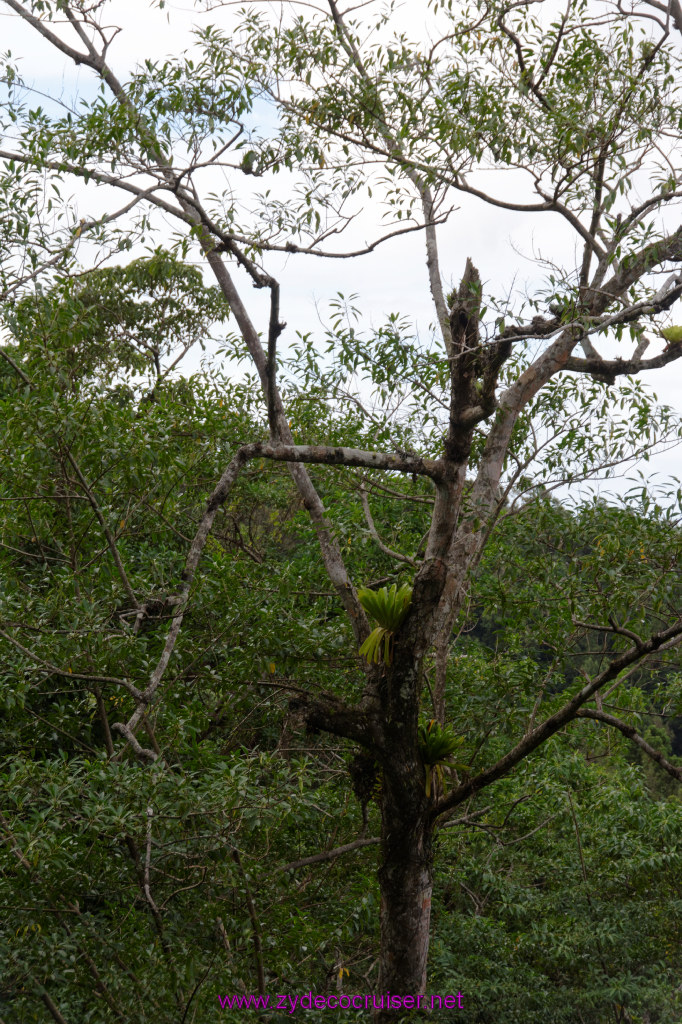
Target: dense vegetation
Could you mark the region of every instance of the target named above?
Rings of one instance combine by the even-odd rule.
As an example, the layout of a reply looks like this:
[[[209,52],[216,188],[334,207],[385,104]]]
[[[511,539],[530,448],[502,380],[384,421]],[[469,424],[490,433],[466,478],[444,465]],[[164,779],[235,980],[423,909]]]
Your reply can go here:
[[[431,4],[431,49],[392,33],[390,8],[369,32],[330,0],[324,10],[272,5],[197,31],[192,52],[116,77],[106,0],[0,0],[11,15],[97,82],[99,89],[39,104],[9,54],[3,59],[0,396],[0,1022],[204,1024],[257,1012],[225,1006],[227,994],[458,994],[451,1018],[478,1024],[676,1024],[682,1012],[681,955],[682,492],[642,486],[620,500],[593,498],[579,485],[680,439],[677,413],[655,403],[639,376],[677,362],[682,346],[667,314],[682,295],[682,230],[677,225],[682,9],[650,2],[633,12],[574,1],[553,20],[529,3]],[[377,325],[356,300],[334,295],[319,331],[282,321],[275,258],[355,259],[405,233],[424,242],[434,321],[420,330],[399,307]],[[454,197],[563,221],[572,243],[518,296],[485,279],[464,250],[441,271],[438,235]],[[387,218],[370,243],[343,242],[352,212],[377,199]],[[93,184],[98,211],[77,220],[66,188]],[[203,347],[202,369],[181,374],[183,357]],[[251,284],[262,303],[263,335],[251,315]],[[505,200],[496,189],[507,171],[519,192]],[[412,1017],[380,1006],[375,1024]],[[294,1011],[270,1007],[263,1019],[288,1020]],[[330,1010],[299,1010],[324,1021]]]
[[[213,313],[215,295],[172,258],[159,254],[119,272],[114,309],[110,275],[93,272],[75,296],[59,290],[17,305],[2,379],[2,529],[2,883],[2,1019],[28,1022],[59,1013],[65,1021],[179,1020],[242,1020],[245,1010],[220,1009],[218,995],[249,992],[369,992],[376,986],[378,809],[380,768],[354,744],[306,733],[294,707],[300,689],[352,694],[357,672],[357,651],[328,585],[299,500],[285,472],[252,467],[215,523],[162,702],[149,713],[150,734],[162,755],[150,766],[118,748],[112,726],[135,705],[124,684],[143,680],[164,642],[172,606],[167,603],[208,490],[235,448],[263,431],[256,394],[215,371],[160,383],[134,381],[148,356],[136,325],[160,338],[169,303],[147,299],[183,294],[183,333]],[[468,1021],[598,1021],[614,1019],[673,1021],[679,1017],[681,806],[678,785],[620,736],[586,720],[557,737],[513,776],[475,800],[437,834],[430,992],[462,991]],[[448,673],[448,728],[463,740],[455,759],[465,774],[493,763],[531,716],[539,691],[558,706],[580,672],[596,672],[616,639],[573,625],[606,615],[652,629],[680,602],[680,523],[670,507],[592,503],[571,509],[546,495],[521,496],[504,517],[479,566]],[[411,579],[410,570],[380,550],[363,516],[361,481],[355,472],[325,469],[316,477],[356,578],[372,586]],[[662,658],[612,691],[604,708],[628,704],[627,720],[670,759],[682,689],[680,667]],[[393,479],[388,493],[375,474],[363,482],[388,542],[416,551],[428,520],[429,488]],[[299,394],[298,419],[302,430],[337,430],[365,444],[360,421],[338,421]],[[119,329],[122,351],[91,345],[75,360],[79,323],[96,334]],[[99,516],[112,532],[130,587],[147,605],[142,619],[129,603]],[[360,839],[369,842],[333,859],[297,864]],[[422,716],[434,715],[427,688]]]

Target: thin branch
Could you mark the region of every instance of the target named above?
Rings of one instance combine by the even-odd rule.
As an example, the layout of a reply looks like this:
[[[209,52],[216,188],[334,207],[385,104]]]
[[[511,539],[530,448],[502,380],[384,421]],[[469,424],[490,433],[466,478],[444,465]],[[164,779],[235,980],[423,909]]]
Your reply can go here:
[[[677,344],[670,346],[657,356],[646,359],[639,358],[607,360],[603,359],[571,357],[566,362],[565,369],[569,371],[589,374],[603,379],[612,380],[621,375],[635,375],[646,371],[660,368],[679,359],[682,355],[682,345]]]
[[[596,919],[597,915],[595,912],[590,892],[588,878],[578,822],[572,798],[570,791],[567,794],[576,837],[582,876],[587,900],[589,907]],[[595,932],[595,943],[603,971],[605,976],[608,976],[608,969],[605,960],[601,943],[598,932]]]
[[[56,1023],[57,1024],[67,1024],[65,1019],[43,986],[39,986],[44,989],[40,996],[41,1000]]]
[[[682,769],[670,763],[660,752],[656,750],[629,724],[605,712],[584,708],[578,711],[576,717],[595,720],[618,730],[635,744],[665,771],[679,782],[682,782]]]
[[[369,838],[362,838],[335,848],[291,862],[276,869],[279,872],[293,871],[311,864],[328,861],[332,860],[347,853],[367,846],[379,844],[381,841],[380,837],[371,837]]]
[[[442,278],[440,267],[436,229],[436,221],[434,217],[434,202],[430,187],[424,187],[421,191],[421,197],[424,216],[424,225],[427,256],[427,268],[430,288],[447,357],[451,361],[454,357],[453,341],[449,315],[443,291]]]
[[[434,499],[409,494],[390,488],[383,484],[378,483],[377,481],[359,473],[353,474],[358,477],[361,481],[372,489],[377,489],[398,499],[428,505],[433,508]]]
[[[123,108],[138,121],[139,141],[143,151],[157,164],[166,185],[158,186],[174,192],[180,208],[164,201],[157,195],[145,194],[148,200],[194,229],[209,265],[237,323],[257,369],[264,393],[268,396],[267,359],[258,334],[216,246],[216,238],[225,241],[226,248],[254,278],[255,265],[240,253],[235,242],[217,229],[189,189],[181,185],[182,177],[175,172],[143,115],[135,108],[123,87],[106,64],[103,54],[96,54],[88,42],[88,58],[71,51],[69,56],[92,67],[107,85]],[[347,612],[356,637],[361,643],[369,631],[366,615],[348,575],[340,548],[327,520],[323,504],[306,471],[302,466],[292,463],[290,471],[308,511],[317,534],[325,567]],[[139,197],[144,190],[116,176],[61,161],[41,161],[42,166],[51,168],[61,173],[69,172],[126,190]],[[275,408],[270,410],[276,421],[278,438],[287,442],[293,441],[279,392],[273,387],[269,396],[276,399]],[[16,0],[11,0],[14,9],[52,42],[52,34],[40,22],[28,15]],[[0,153],[10,159],[16,158],[25,164],[34,165],[32,158],[23,154]],[[259,286],[269,285],[268,275],[261,275]],[[174,624],[179,630],[180,616]]]
[[[105,747],[109,758],[113,757],[115,752],[109,721],[101,691],[99,686],[95,685],[93,689],[97,705],[98,711],[104,734]]]
[[[485,814],[492,809],[493,805],[491,804],[478,810],[466,814],[459,818],[446,820],[439,827],[442,829],[471,824],[475,822],[476,818],[482,817]]]
[[[642,646],[643,642],[642,638],[637,634],[617,624],[612,614],[609,618],[609,625],[587,623],[573,618],[573,624],[577,627],[599,632],[608,632],[623,636],[633,641],[638,647]]]
[[[48,28],[47,24],[29,12],[16,0],[4,0],[5,4],[13,10],[25,21],[53,46],[69,58],[77,65],[82,63],[87,64],[101,71],[101,67],[94,64],[89,54],[77,51],[62,40]]]
[[[32,387],[32,381],[10,356],[3,347],[0,347],[0,355],[14,370],[17,374],[24,382],[27,386]]]
[[[103,980],[95,962],[89,954],[87,950],[81,946],[80,951],[81,955],[85,961],[93,977],[97,991],[101,994],[116,1017],[120,1020],[125,1022],[129,1019],[116,1002],[110,990]]]
[[[67,449],[66,458],[76,474],[79,482],[103,531],[111,554],[113,558],[126,593],[134,608],[140,609],[140,605],[133,591],[118,551],[115,538],[107,525],[96,498],[89,485],[80,467],[71,452]],[[32,389],[34,388],[33,382],[6,352],[0,347],[0,353],[27,385]]]
[[[0,636],[51,674],[58,675],[68,679],[74,679],[97,683],[107,683],[124,687],[137,701],[144,702],[144,694],[126,679],[116,677],[74,672],[62,668],[32,652],[0,627]]]
[[[146,834],[146,840],[143,887],[144,894],[155,918],[159,918],[159,911],[153,898],[151,891],[150,881],[151,861],[153,808],[148,806],[146,812],[147,817]]]
[[[274,441],[279,439],[276,398],[277,394],[276,375],[277,369],[276,350],[277,340],[286,325],[279,321],[279,306],[280,288],[278,282],[274,281],[270,284],[271,300],[271,305],[268,336],[268,348],[266,372],[267,382],[266,400],[269,426],[272,440]]]
[[[18,843],[13,833],[9,824],[2,813],[0,811],[0,822],[8,837],[14,855],[29,874],[33,875],[33,868],[25,856]]]
[[[559,815],[553,814],[548,817],[536,827],[523,835],[512,840],[506,841],[499,840],[499,844],[503,847],[508,847],[523,842],[544,828]]]
[[[263,956],[262,937],[259,923],[247,876],[244,870],[238,850],[233,848],[232,855],[241,876],[245,892],[247,906],[253,933],[252,937],[258,982],[258,991],[260,995],[265,995],[265,974]]]
[[[178,988],[177,974],[173,961],[171,950],[165,934],[162,916],[151,892],[151,863],[152,841],[152,827],[154,812],[152,805],[148,805],[146,811],[147,822],[146,827],[146,838],[145,857],[141,882],[144,896],[149,906],[169,970],[173,981],[175,998],[178,1008],[182,1009],[182,1000]]]
[[[157,761],[158,755],[155,750],[147,748],[143,748],[137,739],[131,727],[124,723],[117,722],[112,724],[112,729],[120,733],[126,740],[135,753],[140,759],[152,762]],[[136,714],[133,719],[135,725],[142,716]],[[120,752],[111,760],[120,760],[121,756]]]
[[[65,453],[68,461],[74,470],[105,536],[110,552],[115,563],[122,583],[133,608],[140,610],[141,606],[134,592],[130,583],[116,544],[116,539],[107,524],[98,502],[85,477],[78,463],[68,448]]]
[[[67,731],[62,727],[51,721],[38,713],[27,704],[25,709],[29,715],[46,725],[51,729],[64,736],[72,742],[86,750],[97,757],[99,752],[83,740]]]
[[[411,557],[395,551],[387,546],[380,537],[376,528],[372,515],[365,487],[361,484],[360,491],[360,496],[366,521],[371,535],[382,552],[394,559],[416,567],[418,563]]]

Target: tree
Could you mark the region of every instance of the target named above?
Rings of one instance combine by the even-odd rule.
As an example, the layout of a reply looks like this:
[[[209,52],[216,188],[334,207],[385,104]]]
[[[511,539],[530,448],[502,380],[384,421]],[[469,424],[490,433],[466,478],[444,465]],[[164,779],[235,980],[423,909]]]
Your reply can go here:
[[[682,294],[682,229],[671,223],[681,189],[672,155],[679,144],[679,41],[659,4],[657,18],[574,2],[543,25],[531,4],[490,3],[483,12],[436,1],[431,8],[438,37],[425,50],[389,34],[391,11],[377,18],[378,44],[366,43],[364,28],[330,0],[327,9],[272,22],[280,7],[245,15],[239,34],[208,26],[196,34],[196,54],[145,66],[123,83],[108,60],[116,30],[107,28],[103,3],[2,0],[5,6],[66,58],[91,71],[101,86],[98,96],[61,114],[25,103],[19,72],[7,64],[4,158],[8,231],[24,254],[23,269],[7,264],[7,294],[42,276],[68,271],[77,240],[90,237],[107,255],[158,229],[157,214],[174,220],[179,253],[202,257],[238,330],[229,351],[249,358],[260,384],[269,435],[236,448],[215,485],[187,551],[181,583],[163,599],[172,610],[165,641],[146,682],[126,689],[135,706],[113,728],[142,762],[155,763],[162,747],[139,739],[161,699],[216,517],[248,466],[285,462],[316,534],[325,570],[351,628],[353,651],[358,653],[374,628],[347,564],[337,525],[344,517],[324,507],[314,466],[360,471],[366,527],[412,588],[408,613],[390,628],[390,647],[378,661],[356,657],[360,692],[295,693],[290,706],[308,726],[359,745],[379,767],[381,779],[381,947],[379,991],[425,992],[435,830],[480,792],[502,779],[565,727],[587,716],[622,732],[624,723],[601,709],[599,693],[648,660],[675,650],[682,628],[674,602],[643,632],[631,594],[619,612],[597,600],[598,620],[582,617],[578,600],[570,626],[595,632],[605,644],[602,660],[547,691],[539,687],[532,716],[478,769],[465,760],[449,789],[435,784],[420,725],[426,707],[444,730],[454,715],[447,701],[458,628],[466,614],[473,574],[518,491],[584,477],[677,431],[672,416],[657,422],[635,375],[674,363],[682,353],[674,344],[647,358],[650,332]],[[269,254],[330,258],[357,256],[408,231],[423,234],[436,331],[424,344],[395,316],[368,338],[357,331],[349,305],[340,299],[329,328],[330,359],[317,362],[311,337],[301,338],[291,367],[280,357],[280,284],[268,270]],[[469,258],[458,286],[445,294],[437,232],[457,195],[511,211],[560,219],[570,230],[579,255],[549,272],[524,303],[497,297]],[[428,511],[423,542],[409,555],[382,542],[366,491],[383,487],[405,494],[398,478],[427,481],[432,494],[415,493]],[[48,190],[75,176],[125,198],[122,206],[52,234],[34,205],[38,175],[46,175]],[[393,216],[387,229],[367,245],[345,251],[333,247],[354,201],[370,201],[376,188]],[[344,415],[327,417],[327,434],[297,444],[288,415],[293,404],[305,428],[314,423],[309,403],[322,399]],[[269,330],[264,344],[246,308],[236,274],[266,295]],[[481,180],[485,170],[523,172],[526,192],[513,201]],[[286,202],[252,193],[251,182],[283,171],[293,175]],[[113,535],[107,545],[129,603],[141,623],[150,610],[132,589]],[[277,127],[261,133],[253,126],[262,104],[278,113]],[[225,170],[229,182],[219,195],[203,187],[207,170]],[[242,182],[253,207],[245,219],[233,192]],[[7,351],[4,357],[30,388],[30,375]],[[366,377],[374,406],[351,380]],[[478,737],[464,736],[463,750],[472,757]],[[413,416],[407,423],[396,412],[408,403]],[[433,659],[432,695],[425,684]],[[338,435],[348,423],[353,443]]]

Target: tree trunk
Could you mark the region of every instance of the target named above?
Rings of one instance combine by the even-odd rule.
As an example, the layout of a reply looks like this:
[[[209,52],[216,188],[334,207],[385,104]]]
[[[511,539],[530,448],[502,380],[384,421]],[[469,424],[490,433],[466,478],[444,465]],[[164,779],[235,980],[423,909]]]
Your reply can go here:
[[[382,865],[379,872],[381,899],[380,923],[381,939],[379,990],[375,999],[375,1024],[384,1024],[404,1015],[404,1010],[390,1006],[390,996],[416,996],[424,993],[426,985],[432,885],[432,827],[428,819],[428,800],[425,793],[422,763],[408,765],[404,749],[395,751],[400,763],[393,762],[391,769],[385,770],[382,798]]]

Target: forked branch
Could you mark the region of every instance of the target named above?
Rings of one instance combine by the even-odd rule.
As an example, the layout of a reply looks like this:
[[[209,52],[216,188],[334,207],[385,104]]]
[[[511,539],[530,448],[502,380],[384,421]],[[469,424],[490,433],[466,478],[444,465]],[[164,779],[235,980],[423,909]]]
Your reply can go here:
[[[253,459],[266,459],[288,463],[304,463],[320,465],[357,467],[424,476],[439,482],[444,469],[440,462],[404,453],[382,453],[339,447],[304,445],[287,445],[279,443],[256,442],[240,448],[229,463],[209,499],[187,555],[181,589],[166,603],[173,607],[172,622],[160,657],[145,690],[138,695],[136,709],[127,723],[114,723],[111,728],[123,735],[139,757],[152,761],[156,760],[158,752],[141,746],[135,737],[135,732],[148,708],[154,701],[176,645],[189,598],[191,586],[218,509],[226,502],[242,469]],[[353,722],[351,731],[353,735],[367,737],[367,723]],[[363,640],[370,631],[366,619],[360,635]],[[330,707],[319,705],[316,712],[330,712]],[[344,706],[332,710],[346,714]],[[342,728],[340,720],[330,731]],[[320,721],[320,728],[329,728]]]
[[[517,745],[493,765],[456,788],[434,808],[433,815],[435,819],[448,812],[474,794],[506,775],[536,749],[577,717],[580,710],[605,684],[617,678],[623,670],[643,660],[650,655],[677,643],[682,639],[682,618],[666,629],[654,634],[641,644],[633,646],[615,657],[602,672],[583,686],[567,704],[525,736]]]

